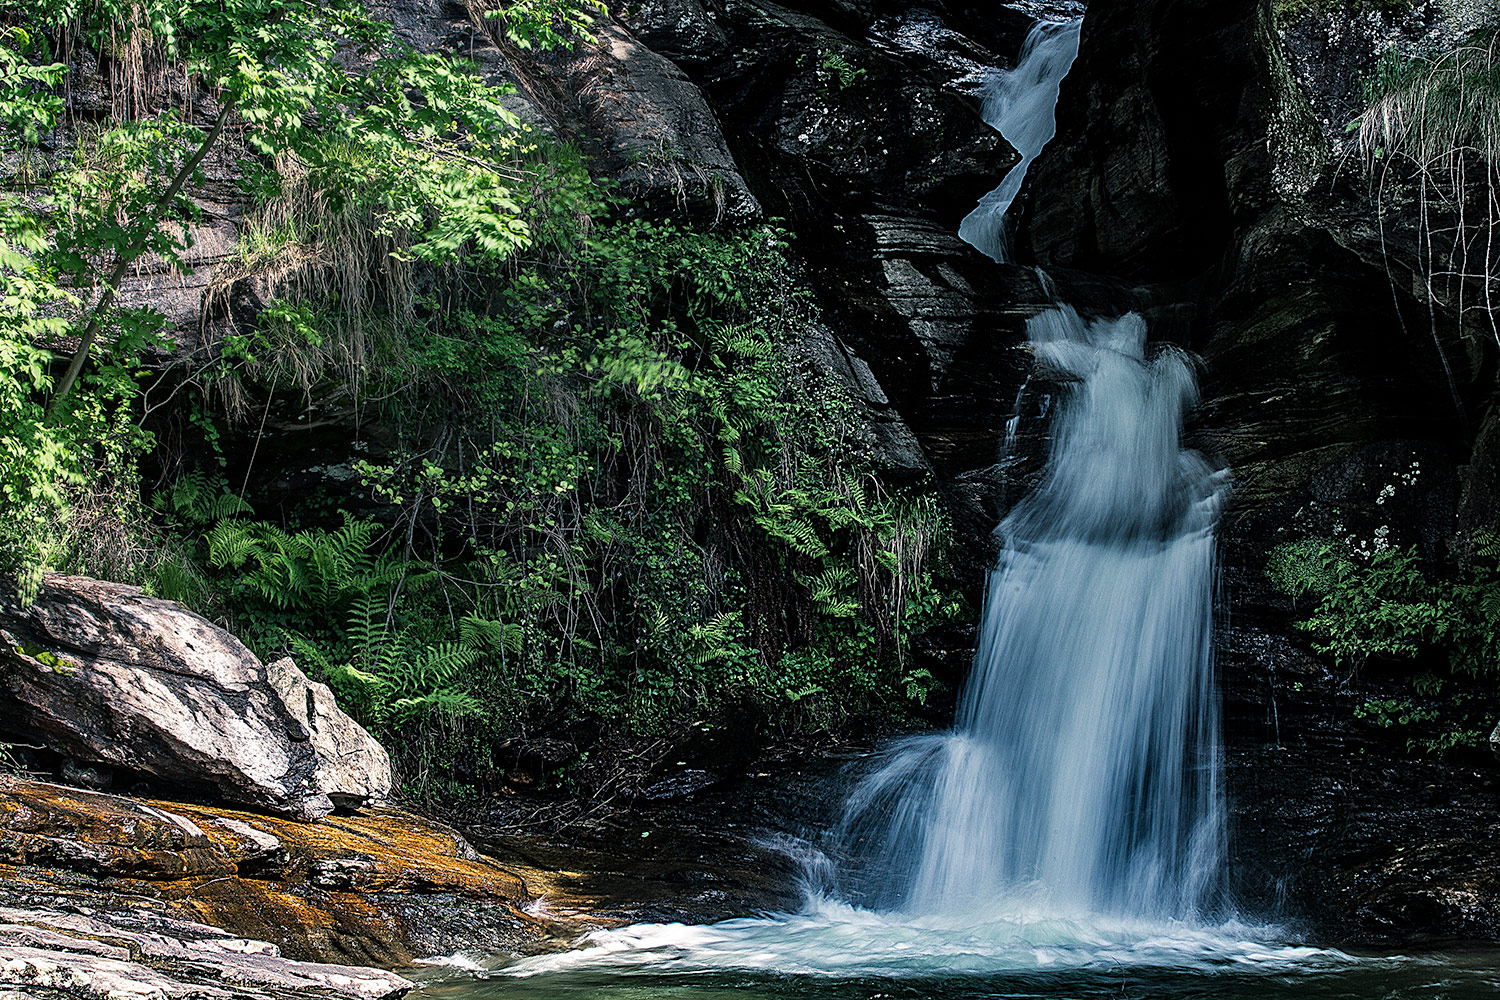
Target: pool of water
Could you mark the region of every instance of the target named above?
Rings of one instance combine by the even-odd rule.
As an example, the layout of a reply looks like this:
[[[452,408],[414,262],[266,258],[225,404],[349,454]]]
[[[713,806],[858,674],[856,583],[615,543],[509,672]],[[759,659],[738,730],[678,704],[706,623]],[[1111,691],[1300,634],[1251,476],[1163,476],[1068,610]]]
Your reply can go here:
[[[636,972],[616,975],[596,968],[530,978],[452,979],[426,986],[423,996],[471,1000],[487,998],[567,1000],[609,996],[621,1000],[715,1000],[719,998],[793,998],[809,1000],[951,1000],[990,998],[997,1000],[1239,1000],[1465,1000],[1500,996],[1500,979],[1491,963],[1485,969],[1456,960],[1384,960],[1380,963],[1343,970],[1266,973],[1237,969],[1209,970],[1121,969],[890,980],[872,977],[816,978],[762,974]]]
[[[731,920],[709,925],[645,924],[590,933],[566,951],[507,962],[458,960],[424,971],[422,996],[450,1000],[515,1000],[608,997],[701,1000],[720,997],[867,1000],[990,998],[1001,1000],[1112,998],[1123,1000],[1476,1000],[1500,997],[1500,952],[1457,950],[1441,953],[1355,954],[1296,943],[1270,927],[1231,922],[1212,927],[1017,913],[957,919],[903,918],[828,902],[795,914]]]

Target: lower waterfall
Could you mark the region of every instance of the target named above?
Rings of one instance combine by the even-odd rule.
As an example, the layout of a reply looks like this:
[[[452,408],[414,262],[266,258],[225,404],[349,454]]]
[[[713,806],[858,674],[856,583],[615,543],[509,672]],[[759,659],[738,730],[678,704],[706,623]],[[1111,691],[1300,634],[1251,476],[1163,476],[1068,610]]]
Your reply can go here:
[[[1223,817],[1216,753],[1217,717],[1210,653],[1214,582],[1214,525],[1226,477],[1180,443],[1183,414],[1196,398],[1191,359],[1172,347],[1147,351],[1145,322],[1137,315],[1088,321],[1066,305],[1032,318],[1027,340],[1038,361],[1065,387],[1052,415],[1050,459],[1042,481],[998,527],[1001,557],[989,580],[979,647],[952,732],[910,740],[854,792],[845,821],[846,836],[876,860],[855,877],[867,904],[922,914],[973,915],[1026,911],[1078,917],[1193,918],[1212,894],[1222,857]]]

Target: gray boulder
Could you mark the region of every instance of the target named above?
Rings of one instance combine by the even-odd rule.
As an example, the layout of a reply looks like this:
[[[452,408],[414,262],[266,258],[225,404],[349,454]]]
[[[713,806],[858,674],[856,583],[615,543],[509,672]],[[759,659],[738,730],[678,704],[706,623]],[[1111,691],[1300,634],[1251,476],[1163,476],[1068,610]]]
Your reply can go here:
[[[680,212],[706,225],[746,223],[761,218],[762,208],[746,184],[717,119],[700,89],[673,62],[642,44],[629,30],[612,20],[601,20],[594,28],[596,43],[581,47],[564,62],[568,88],[575,93],[591,134],[597,137],[608,170],[638,202],[669,215]]]
[[[236,637],[174,602],[148,597],[138,588],[74,576],[48,575],[36,602],[25,607],[12,597],[0,598],[0,735],[40,744],[81,761],[152,775],[171,785],[210,788],[224,799],[307,821],[320,818],[335,807],[385,798],[391,789],[390,763],[383,749],[353,720],[337,708],[327,687],[309,681],[288,658],[266,668]]]
[[[318,760],[313,783],[330,797],[336,806],[353,808],[371,799],[379,800],[388,797],[392,784],[391,764],[386,752],[363,727],[339,708],[329,687],[309,679],[290,657],[284,657],[266,665],[267,680],[296,720],[305,728]]]

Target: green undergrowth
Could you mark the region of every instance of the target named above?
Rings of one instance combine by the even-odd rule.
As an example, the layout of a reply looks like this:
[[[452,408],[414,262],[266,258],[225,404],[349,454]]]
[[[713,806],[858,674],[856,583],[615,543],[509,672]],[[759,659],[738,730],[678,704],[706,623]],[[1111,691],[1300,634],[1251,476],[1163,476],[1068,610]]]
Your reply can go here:
[[[495,786],[505,776],[497,748],[532,739],[646,738],[696,724],[781,735],[918,712],[939,683],[919,655],[923,635],[965,614],[940,570],[951,527],[930,486],[893,487],[880,477],[858,406],[824,362],[830,344],[782,231],[770,225],[711,232],[640,218],[567,147],[531,135],[465,63],[406,52],[350,1],[313,7],[282,0],[236,0],[211,12],[170,4],[56,11],[5,31],[0,112],[14,122],[11,188],[2,214],[0,348],[10,373],[0,384],[0,482],[8,517],[0,558],[24,596],[52,568],[135,582],[222,621],[263,657],[291,654],[391,748],[414,793],[453,796]],[[248,204],[238,247],[217,270],[204,309],[219,338],[187,365],[147,367],[173,344],[157,312],[98,299],[110,271],[149,253],[170,265],[190,248],[194,203],[170,189],[174,175],[196,185],[195,149],[238,158]],[[276,449],[264,427],[271,412],[295,420],[333,413],[355,437],[339,480],[316,496],[271,498],[258,488]],[[63,111],[61,57],[86,44],[118,47],[132,87],[106,127],[65,134],[70,154],[40,156]],[[477,21],[515,45],[552,47],[585,35],[592,5],[548,1]],[[232,141],[201,121],[175,121],[161,81],[176,72],[220,96]],[[68,385],[58,344],[98,334],[73,357],[82,378]],[[239,58],[264,60],[257,78],[223,76]],[[286,29],[274,39],[254,28],[266,15]]]
[[[1494,724],[1495,688],[1500,678],[1500,545],[1492,538],[1483,539],[1469,565],[1445,573],[1423,560],[1415,548],[1381,546],[1370,554],[1354,551],[1345,540],[1313,538],[1278,546],[1268,563],[1268,573],[1275,587],[1311,608],[1297,625],[1311,636],[1313,648],[1347,670],[1350,678],[1370,664],[1390,669],[1408,686],[1410,696],[1371,699],[1356,707],[1354,715],[1384,728],[1403,727],[1431,730],[1407,741],[1410,748],[1432,751],[1479,745]]]
[[[362,514],[329,526],[330,510],[298,510],[305,527],[267,523],[198,499],[209,480],[184,473],[167,508],[204,518],[194,559],[157,571],[163,589],[225,619],[264,656],[289,651],[335,686],[343,703],[430,766],[448,755],[480,758],[502,737],[561,730],[586,718],[645,736],[685,721],[729,716],[774,731],[830,727],[859,716],[902,714],[923,704],[936,681],[913,651],[914,638],[962,613],[958,600],[936,576],[950,526],[930,492],[892,490],[876,476],[860,413],[843,387],[804,346],[817,318],[788,261],[783,234],[768,226],[712,235],[612,214],[602,202],[586,232],[570,227],[492,277],[483,309],[430,295],[379,369],[358,372],[358,392],[380,398],[377,419],[397,440],[383,455],[357,463]],[[296,383],[315,393],[351,391],[335,367]],[[301,303],[316,330],[326,326],[315,301]]]

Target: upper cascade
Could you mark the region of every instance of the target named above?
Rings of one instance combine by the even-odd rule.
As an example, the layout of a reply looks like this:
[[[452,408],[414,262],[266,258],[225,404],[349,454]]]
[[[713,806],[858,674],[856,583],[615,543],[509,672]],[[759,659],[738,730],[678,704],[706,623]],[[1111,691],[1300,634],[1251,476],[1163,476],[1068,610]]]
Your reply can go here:
[[[1062,22],[1040,21],[1030,30],[1014,69],[995,73],[986,84],[982,117],[1015,148],[1022,158],[962,222],[959,237],[999,262],[1011,261],[1011,241],[1004,217],[1021,190],[1030,166],[1056,133],[1055,109],[1062,80],[1070,70],[1078,54],[1082,18]]]

